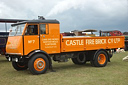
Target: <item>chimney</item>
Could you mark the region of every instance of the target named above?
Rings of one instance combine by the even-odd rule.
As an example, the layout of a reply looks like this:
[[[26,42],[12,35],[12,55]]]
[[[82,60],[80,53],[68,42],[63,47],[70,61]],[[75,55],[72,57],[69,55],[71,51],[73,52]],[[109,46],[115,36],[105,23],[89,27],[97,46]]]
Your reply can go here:
[[[42,16],[38,16],[38,19],[40,20],[44,20],[46,19]]]

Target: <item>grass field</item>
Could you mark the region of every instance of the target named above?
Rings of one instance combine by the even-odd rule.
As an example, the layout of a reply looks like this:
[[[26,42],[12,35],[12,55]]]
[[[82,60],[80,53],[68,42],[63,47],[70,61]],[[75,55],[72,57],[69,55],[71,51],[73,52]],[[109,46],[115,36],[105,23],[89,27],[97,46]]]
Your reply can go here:
[[[12,67],[11,62],[8,62],[5,58],[4,56],[0,56],[0,85],[128,85],[128,62],[121,61],[123,60],[121,59],[127,55],[128,55],[128,52],[123,53],[115,54],[114,55],[111,60],[112,61],[108,63],[106,67],[99,68],[93,67],[92,67],[90,63],[88,63],[84,65],[80,66],[78,65],[74,65],[70,59],[69,62],[63,63],[61,63],[53,62],[53,67],[56,72],[51,72],[49,71],[45,74],[37,75],[33,75],[28,71],[30,70],[21,71],[17,71]]]

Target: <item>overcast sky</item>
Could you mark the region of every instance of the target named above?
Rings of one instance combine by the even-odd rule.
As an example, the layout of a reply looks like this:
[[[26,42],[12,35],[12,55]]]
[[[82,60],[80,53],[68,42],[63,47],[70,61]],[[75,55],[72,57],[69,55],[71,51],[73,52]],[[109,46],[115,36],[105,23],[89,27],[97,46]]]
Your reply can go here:
[[[0,18],[15,19],[37,19],[37,16],[40,15],[44,16],[47,19],[56,19],[60,21],[60,31],[63,32],[67,32],[73,30],[95,29],[100,30],[115,30],[128,31],[128,0],[29,0],[0,0]],[[4,24],[0,24],[0,31],[4,31],[6,29],[2,29],[4,28]],[[9,25],[8,28],[9,30]]]

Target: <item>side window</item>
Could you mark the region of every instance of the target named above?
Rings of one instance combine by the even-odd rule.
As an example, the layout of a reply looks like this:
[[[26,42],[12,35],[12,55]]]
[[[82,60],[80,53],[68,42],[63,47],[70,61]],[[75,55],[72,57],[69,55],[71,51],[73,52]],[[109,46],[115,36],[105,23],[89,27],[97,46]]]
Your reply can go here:
[[[46,25],[44,24],[40,24],[40,34],[46,34]]]
[[[28,25],[28,27],[25,32],[25,35],[38,35],[38,26],[36,25]]]

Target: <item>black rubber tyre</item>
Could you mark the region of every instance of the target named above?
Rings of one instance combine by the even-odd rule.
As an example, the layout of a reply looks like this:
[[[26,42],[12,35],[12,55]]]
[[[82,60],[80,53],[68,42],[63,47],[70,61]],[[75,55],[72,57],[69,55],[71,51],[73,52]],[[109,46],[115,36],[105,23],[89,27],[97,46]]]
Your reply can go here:
[[[18,71],[22,70],[26,70],[28,68],[27,63],[28,62],[14,62],[13,60],[12,65],[14,68],[15,69]]]
[[[124,50],[127,51],[128,50],[128,46],[127,48],[126,44]]]
[[[48,70],[49,66],[49,62],[47,57],[43,54],[35,54],[35,55],[31,57],[28,63],[28,67],[31,73],[35,75],[42,74],[43,74]]]
[[[95,56],[94,60],[90,62],[93,64],[91,65],[94,65],[96,67],[103,67],[107,65],[108,60],[108,56],[106,52],[104,51],[99,51]]]
[[[75,64],[80,65],[86,64],[86,58],[85,53],[78,53],[76,58],[72,58],[72,62]]]
[[[5,56],[8,61],[9,57]]]
[[[90,60],[91,66],[95,67],[94,66],[94,61],[92,60]]]

